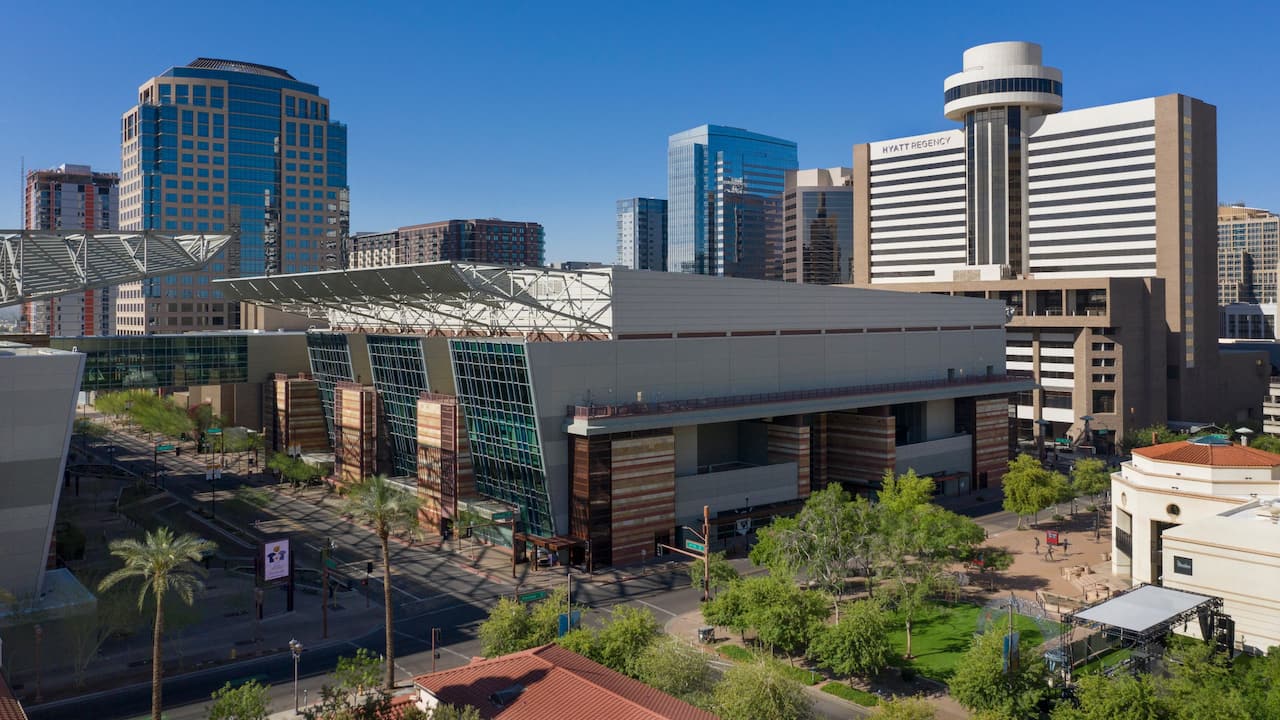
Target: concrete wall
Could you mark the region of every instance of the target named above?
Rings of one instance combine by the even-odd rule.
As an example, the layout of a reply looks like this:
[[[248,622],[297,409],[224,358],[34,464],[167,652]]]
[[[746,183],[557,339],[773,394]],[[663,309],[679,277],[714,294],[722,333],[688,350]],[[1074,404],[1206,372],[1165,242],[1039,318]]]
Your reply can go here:
[[[896,447],[895,472],[903,473],[912,468],[920,475],[937,474],[948,472],[968,472],[971,463],[973,436],[967,433],[946,438],[900,446]]]
[[[748,497],[752,506],[797,499],[797,466],[794,462],[772,465],[677,477],[675,485],[675,520],[680,524],[701,523],[702,505],[709,505],[712,518],[718,511],[735,509],[744,506]]]
[[[39,594],[49,549],[84,361],[83,354],[31,349],[6,350],[0,347],[0,587],[20,598]]]

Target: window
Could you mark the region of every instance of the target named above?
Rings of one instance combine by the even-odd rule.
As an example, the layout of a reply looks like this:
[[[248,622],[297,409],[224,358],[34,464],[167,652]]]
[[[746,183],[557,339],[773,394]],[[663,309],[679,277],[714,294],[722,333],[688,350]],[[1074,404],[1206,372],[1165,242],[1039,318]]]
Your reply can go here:
[[[1092,407],[1094,413],[1115,413],[1115,390],[1094,390]]]

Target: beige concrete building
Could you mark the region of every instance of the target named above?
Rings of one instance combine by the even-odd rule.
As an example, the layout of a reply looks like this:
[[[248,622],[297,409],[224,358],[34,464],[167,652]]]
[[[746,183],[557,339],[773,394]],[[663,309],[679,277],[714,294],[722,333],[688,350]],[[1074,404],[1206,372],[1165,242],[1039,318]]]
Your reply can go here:
[[[1010,369],[1036,381],[1038,388],[1015,401],[1018,436],[1088,440],[1106,448],[1127,431],[1153,422],[1258,420],[1269,369],[1261,355],[1219,356],[1216,278],[1217,196],[1216,109],[1180,94],[1062,112],[1062,71],[1043,65],[1038,45],[1016,42],[987,44],[965,51],[963,71],[945,80],[945,114],[964,128],[854,146],[854,284],[914,292],[972,295],[1003,299],[1011,316],[1008,355]]]
[[[1212,437],[1139,448],[1112,478],[1113,538],[1112,569],[1117,578],[1136,584],[1150,583],[1224,598],[1224,611],[1236,621],[1236,645],[1256,652],[1280,643],[1280,511],[1280,456]]]
[[[787,170],[785,176],[782,263],[782,279],[787,282],[814,284],[837,284],[851,282],[852,276],[854,194],[852,186],[852,172],[851,168],[838,167],[825,169]]]
[[[1280,251],[1280,217],[1269,211],[1236,204],[1218,206],[1218,276],[1219,304],[1226,305],[1234,303],[1273,304],[1277,303],[1277,262]]]

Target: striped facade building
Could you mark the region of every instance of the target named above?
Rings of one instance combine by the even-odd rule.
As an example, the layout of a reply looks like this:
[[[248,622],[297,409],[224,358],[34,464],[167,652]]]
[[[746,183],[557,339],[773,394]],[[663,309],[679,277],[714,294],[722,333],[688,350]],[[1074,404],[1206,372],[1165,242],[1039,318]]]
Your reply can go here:
[[[1217,263],[1216,108],[1199,100],[1178,94],[1062,112],[1062,71],[1042,64],[1039,45],[1009,41],[966,50],[963,69],[944,83],[944,113],[962,128],[854,146],[854,284],[1003,300],[1010,318],[1007,361],[1010,371],[1036,381],[1038,388],[1018,396],[1011,411],[1021,439],[1067,438],[1108,448],[1127,430],[1169,420],[1258,419],[1265,380],[1249,358],[1220,358],[1217,349]],[[1241,364],[1233,374],[1224,363]]]

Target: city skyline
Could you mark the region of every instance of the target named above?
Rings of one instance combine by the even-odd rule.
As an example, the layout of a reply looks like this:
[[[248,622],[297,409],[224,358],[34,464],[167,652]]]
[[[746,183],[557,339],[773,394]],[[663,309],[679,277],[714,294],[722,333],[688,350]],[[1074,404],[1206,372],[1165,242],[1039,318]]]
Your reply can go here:
[[[845,27],[847,42],[778,45],[780,51],[735,57],[734,72],[725,73],[723,57],[695,43],[698,28],[713,21],[725,32],[746,35],[762,31],[777,20],[766,5],[738,6],[730,17],[710,7],[675,25],[661,6],[642,16],[509,6],[501,13],[405,7],[328,22],[328,10],[311,19],[297,7],[255,9],[262,21],[245,24],[242,11],[200,18],[201,34],[178,32],[194,18],[181,9],[161,20],[148,42],[118,47],[111,60],[86,63],[50,52],[39,70],[6,75],[0,89],[29,109],[10,116],[11,130],[0,142],[0,199],[0,225],[20,225],[18,170],[74,163],[118,171],[118,114],[132,102],[139,80],[204,55],[281,66],[321,86],[351,130],[352,230],[386,230],[422,217],[517,217],[537,220],[547,228],[547,259],[613,260],[617,198],[665,195],[665,140],[670,134],[704,123],[731,125],[797,141],[801,168],[848,165],[852,145],[903,132],[932,132],[954,127],[937,108],[943,78],[963,48],[993,40],[1024,39],[1039,43],[1073,75],[1064,97],[1065,110],[1179,91],[1219,106],[1220,200],[1264,208],[1280,206],[1280,184],[1270,179],[1256,149],[1273,106],[1244,83],[1247,68],[1267,66],[1276,57],[1262,33],[1272,9],[1254,9],[1227,45],[1174,12],[1152,13],[1149,7],[1108,7],[1105,16],[1087,9],[1068,15],[1030,7],[1016,18],[955,17],[941,5],[907,11],[835,9],[823,21],[828,28]],[[35,9],[14,8],[16,57],[41,57],[52,44],[82,47],[129,26],[127,15],[87,9],[70,18],[47,19]],[[473,94],[480,106],[509,102],[514,112],[441,111],[432,98]],[[370,48],[376,30],[378,53],[323,53],[316,50],[334,42]],[[279,20],[307,30],[260,40],[257,29]],[[637,100],[622,75],[659,90],[651,99]],[[75,87],[84,112],[67,112],[67,87]],[[794,67],[830,67],[832,82]],[[390,180],[422,167],[418,183]],[[469,52],[479,36],[487,40],[486,53]],[[432,53],[411,40],[426,32]],[[787,110],[822,106],[820,113]],[[495,186],[494,167],[507,179]]]

